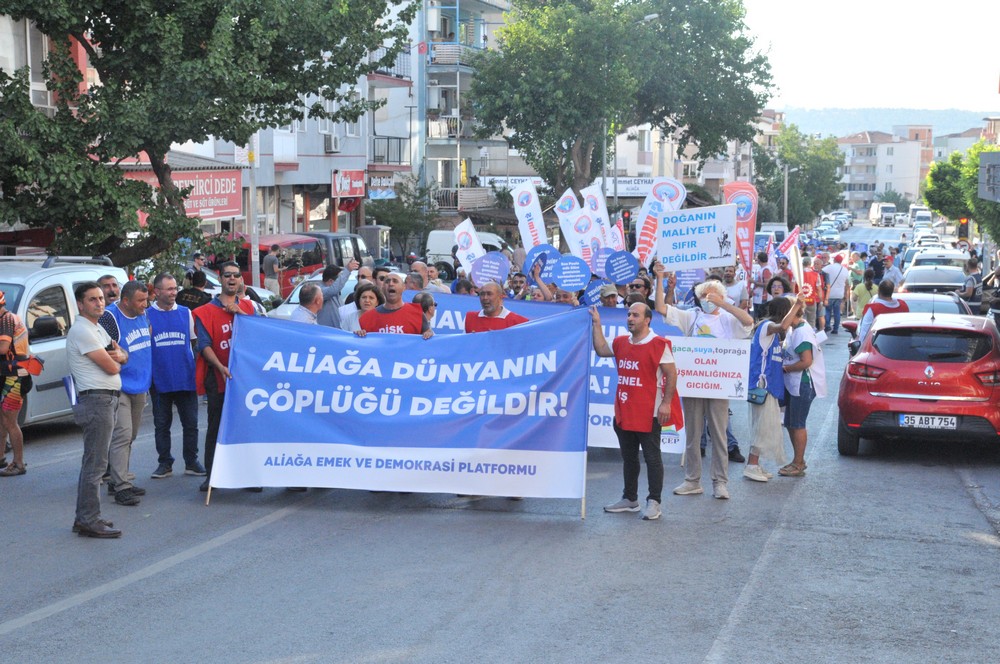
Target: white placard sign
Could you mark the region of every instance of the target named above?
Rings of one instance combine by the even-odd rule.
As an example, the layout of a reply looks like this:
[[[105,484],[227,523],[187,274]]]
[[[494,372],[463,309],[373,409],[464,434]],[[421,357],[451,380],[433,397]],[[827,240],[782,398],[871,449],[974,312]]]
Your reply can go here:
[[[735,247],[736,205],[723,205],[663,212],[660,217],[657,233],[656,257],[670,271],[700,268],[722,267],[735,265]]]
[[[668,337],[671,342],[678,374],[677,389],[682,398],[689,397],[727,399],[746,399],[749,381],[750,339],[735,340],[706,337]]]

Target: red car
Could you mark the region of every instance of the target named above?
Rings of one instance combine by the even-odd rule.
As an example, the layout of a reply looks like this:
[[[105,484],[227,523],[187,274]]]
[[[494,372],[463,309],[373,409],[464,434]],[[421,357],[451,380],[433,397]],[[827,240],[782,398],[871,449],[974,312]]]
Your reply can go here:
[[[857,455],[861,438],[897,437],[960,441],[998,439],[1000,432],[1000,335],[995,323],[988,318],[954,314],[909,313],[880,316],[874,322],[871,332],[848,364],[840,385],[839,398],[838,452],[843,455]]]

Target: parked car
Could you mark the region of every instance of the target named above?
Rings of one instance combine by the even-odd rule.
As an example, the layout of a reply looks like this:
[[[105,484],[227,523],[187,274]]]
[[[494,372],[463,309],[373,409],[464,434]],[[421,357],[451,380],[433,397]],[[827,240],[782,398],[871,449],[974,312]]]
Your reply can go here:
[[[907,292],[944,293],[957,291],[963,289],[966,276],[963,270],[957,267],[936,265],[922,266],[911,266],[904,272],[902,285],[897,289],[902,293]]]
[[[894,294],[894,298],[905,302],[910,313],[954,314],[967,315],[974,315],[967,303],[954,292],[946,293],[916,293],[903,292]],[[841,324],[844,329],[851,333],[852,338],[856,338],[859,320],[844,320]]]
[[[299,306],[299,294],[302,288],[306,283],[313,282],[319,282],[322,277],[322,270],[297,284],[295,288],[284,302],[268,313],[268,317],[277,319],[290,320],[292,312]],[[352,273],[344,287],[341,291],[341,301],[344,302],[349,294],[352,293],[357,285],[357,272]]]
[[[335,264],[344,268],[352,258],[362,265],[374,268],[374,259],[371,255],[365,241],[360,235],[346,232],[314,231],[306,231],[299,234],[317,238],[324,243],[327,264]]]
[[[274,235],[260,235],[258,247],[260,262],[269,253],[272,245],[278,244],[281,263],[284,267],[280,280],[281,297],[286,297],[299,281],[318,269],[322,269],[327,263],[325,243],[314,237],[297,234],[276,234]],[[245,234],[238,234],[244,241],[243,247],[235,258],[243,275],[246,284],[252,283],[250,272],[250,247],[249,236]],[[263,272],[261,272],[260,283],[264,281]]]
[[[1000,335],[994,322],[988,318],[947,314],[908,313],[877,317],[859,351],[849,362],[841,381],[839,395],[838,451],[843,455],[857,455],[861,438],[899,438],[941,441],[996,440],[1000,437],[1000,410],[995,405],[1000,392]]]
[[[75,288],[83,282],[94,281],[107,274],[115,276],[122,285],[128,280],[127,272],[113,265],[108,258],[40,256],[0,257],[0,289],[5,293],[6,307],[20,317],[28,331],[30,352],[40,357],[46,364],[42,373],[33,379],[34,387],[25,397],[18,419],[22,426],[69,416],[73,413],[62,380],[69,372],[66,350],[66,335],[79,314],[74,293]]]
[[[909,264],[910,266],[939,265],[945,265],[964,268],[969,258],[968,252],[957,250],[951,250],[925,249],[917,253]]]
[[[826,230],[821,233],[819,238],[822,243],[838,243],[841,241],[841,237],[838,231],[830,229],[831,230]]]

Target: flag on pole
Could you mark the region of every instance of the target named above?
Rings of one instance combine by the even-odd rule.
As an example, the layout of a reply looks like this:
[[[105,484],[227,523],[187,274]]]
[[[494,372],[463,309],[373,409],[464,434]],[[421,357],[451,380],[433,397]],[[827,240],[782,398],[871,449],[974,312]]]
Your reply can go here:
[[[514,204],[514,208],[518,221],[518,227],[521,237],[523,247],[527,250],[539,245],[548,243],[542,212],[537,192],[534,185],[528,178],[511,191]]]
[[[679,210],[685,201],[687,193],[684,185],[675,179],[663,177],[654,179],[650,192],[646,197],[639,211],[636,228],[636,246],[633,253],[643,266],[648,267],[655,256],[657,243],[656,232],[659,225],[660,217],[663,213]]]
[[[468,218],[455,227],[454,232],[455,241],[458,246],[457,255],[461,264],[467,275],[471,274],[472,264],[476,259],[487,254],[482,244],[471,220]]]
[[[723,185],[723,195],[726,203],[736,205],[737,211],[736,231],[737,255],[745,269],[753,264],[754,235],[756,230],[756,222],[758,203],[758,194],[756,189],[752,184],[745,182],[733,182]]]

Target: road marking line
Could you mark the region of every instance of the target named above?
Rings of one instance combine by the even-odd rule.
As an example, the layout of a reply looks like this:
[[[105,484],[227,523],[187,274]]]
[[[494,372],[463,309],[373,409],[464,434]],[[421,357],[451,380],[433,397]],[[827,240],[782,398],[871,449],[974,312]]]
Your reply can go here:
[[[238,528],[213,538],[203,543],[168,557],[158,562],[114,580],[72,596],[0,624],[0,635],[6,635],[62,612],[74,608],[170,569],[284,518],[313,502],[319,494],[313,496],[306,496],[298,503],[278,510]]]
[[[780,513],[777,523],[763,546],[761,553],[749,574],[747,580],[723,626],[720,630],[704,660],[705,664],[723,664],[731,659],[727,653],[734,637],[736,623],[738,619],[754,610],[756,600],[760,595],[751,589],[763,584],[765,574],[774,574],[765,570],[778,547],[789,520],[786,516],[792,509],[792,505],[796,503],[797,496],[803,489],[805,482],[797,482]],[[839,410],[834,403],[827,411],[827,415],[819,431],[830,431],[834,420],[839,414]],[[807,454],[814,449],[807,446]]]

